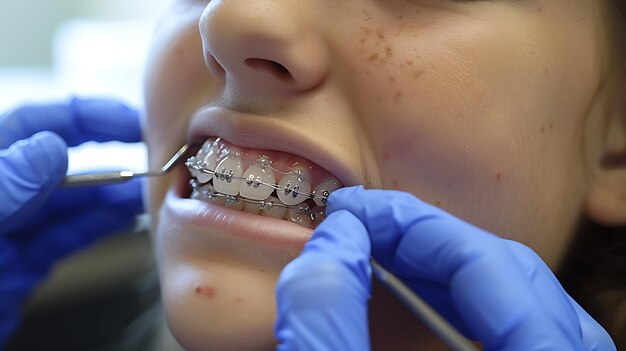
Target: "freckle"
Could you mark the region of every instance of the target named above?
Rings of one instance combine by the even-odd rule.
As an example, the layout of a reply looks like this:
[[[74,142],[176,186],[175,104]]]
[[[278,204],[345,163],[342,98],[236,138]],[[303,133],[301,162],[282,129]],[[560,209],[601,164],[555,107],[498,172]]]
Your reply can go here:
[[[383,32],[381,31],[377,31],[377,35],[379,39],[384,39],[384,37],[385,37]]]
[[[541,128],[541,133],[544,133],[545,132],[545,128],[543,125]]]
[[[436,202],[435,200],[435,205],[439,207],[440,207],[444,204],[443,203],[441,200],[437,200]]]
[[[400,20],[404,18],[404,16],[398,16],[398,17],[396,18]]]
[[[411,60],[406,60],[406,64],[410,66],[413,65],[413,61]]]
[[[386,56],[390,57],[393,56],[393,52],[391,48],[392,47],[387,46],[389,47],[386,47],[385,52],[386,52]]]
[[[366,41],[365,37],[364,39],[363,37],[360,41],[361,44],[364,44]]]
[[[401,92],[397,92],[394,96],[394,100],[397,101],[401,100],[403,95],[403,93]]]
[[[377,54],[379,53],[375,53],[371,55],[367,58],[371,61],[375,61],[377,60],[379,55]]]
[[[542,8],[537,8],[537,10],[536,8],[537,12],[541,12],[542,10]]]
[[[393,187],[397,187],[398,185],[398,181],[394,179],[392,181],[392,185]]]
[[[390,76],[389,79],[390,82],[395,82],[395,77],[394,76]]]
[[[553,129],[554,127],[554,125],[551,121],[549,124],[549,129]]]
[[[381,101],[382,99],[382,97],[380,96],[376,96],[375,99],[377,101]]]
[[[260,269],[261,272],[264,272],[264,269]]]
[[[422,70],[418,70],[420,71],[415,71],[413,74],[413,79],[416,80],[425,72]]]

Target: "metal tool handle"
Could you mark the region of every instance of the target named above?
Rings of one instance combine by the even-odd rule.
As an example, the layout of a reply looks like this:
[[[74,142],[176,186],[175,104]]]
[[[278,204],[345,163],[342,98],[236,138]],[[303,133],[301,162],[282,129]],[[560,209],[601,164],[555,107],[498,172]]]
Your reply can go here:
[[[95,173],[90,174],[74,175],[66,176],[62,187],[71,187],[88,186],[112,184],[124,182],[129,180],[134,177],[134,173],[129,171],[117,171],[113,172]]]
[[[448,346],[451,350],[458,351],[478,351],[479,349],[474,345],[450,324],[429,305],[424,301],[409,288],[398,278],[378,264],[373,258],[369,258],[373,270],[374,276],[408,308],[412,314],[420,320]]]

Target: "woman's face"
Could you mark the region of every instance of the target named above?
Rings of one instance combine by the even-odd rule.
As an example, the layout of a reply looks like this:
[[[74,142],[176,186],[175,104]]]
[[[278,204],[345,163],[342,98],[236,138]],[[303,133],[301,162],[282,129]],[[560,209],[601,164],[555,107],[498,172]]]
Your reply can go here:
[[[305,163],[315,175],[311,187],[332,175],[343,184],[407,191],[493,233],[529,244],[553,267],[558,264],[574,230],[588,188],[582,150],[596,147],[583,131],[583,121],[603,74],[598,53],[602,1],[574,1],[536,0],[520,1],[382,0],[315,0],[205,1],[175,0],[157,29],[147,73],[145,136],[149,147],[151,168],[159,167],[183,144],[218,137],[248,153]],[[149,200],[165,305],[171,329],[183,346],[192,349],[271,349],[275,342],[272,333],[275,315],[274,286],[281,268],[298,253],[312,229],[292,223],[192,199],[184,185],[191,177],[184,166],[174,174],[149,182]]]

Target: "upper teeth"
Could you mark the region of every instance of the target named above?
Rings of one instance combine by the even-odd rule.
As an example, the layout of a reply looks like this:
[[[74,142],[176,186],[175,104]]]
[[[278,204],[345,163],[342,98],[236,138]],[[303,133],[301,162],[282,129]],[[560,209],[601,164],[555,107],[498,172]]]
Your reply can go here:
[[[221,142],[218,138],[215,142],[207,141],[196,155],[190,158],[186,163],[191,173],[197,180],[199,186],[208,182],[213,178],[213,191],[224,197],[235,199],[239,196],[243,199],[250,199],[243,206],[232,200],[231,205],[245,208],[247,212],[259,212],[248,204],[255,202],[262,203],[272,200],[278,206],[295,207],[308,199],[314,199],[316,206],[325,206],[328,197],[331,192],[341,187],[340,181],[330,176],[312,190],[310,169],[300,165],[293,165],[288,173],[284,173],[272,167],[272,163],[267,156],[262,156],[244,171],[243,161],[239,150]],[[276,185],[275,174],[284,175]],[[278,199],[271,196],[275,189]]]

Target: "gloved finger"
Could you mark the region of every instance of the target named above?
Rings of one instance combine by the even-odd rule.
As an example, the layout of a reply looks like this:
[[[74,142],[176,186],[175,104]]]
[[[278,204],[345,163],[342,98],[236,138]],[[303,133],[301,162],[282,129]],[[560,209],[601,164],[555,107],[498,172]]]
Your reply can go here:
[[[388,269],[399,276],[436,282],[448,286],[452,300],[459,314],[471,329],[471,336],[481,341],[487,349],[531,349],[537,345],[558,345],[558,349],[583,349],[570,328],[563,329],[542,309],[537,295],[524,271],[504,241],[408,194],[395,191],[365,190],[361,187],[342,188],[332,193],[327,205],[327,213],[343,210],[351,211],[365,225],[371,238],[373,256]]]
[[[47,223],[57,218],[67,217],[86,210],[90,210],[98,208],[106,208],[133,217],[144,212],[142,197],[142,193],[143,183],[142,179],[133,179],[123,183],[100,186],[81,187],[71,188],[61,188],[52,194],[46,204],[49,209],[45,213],[41,213],[37,219],[39,224],[26,229],[29,230],[40,227],[42,223]]]
[[[606,330],[595,321],[575,300],[568,296],[570,301],[576,312],[581,326],[583,341],[586,350],[595,351],[617,351],[616,345]]]
[[[562,330],[566,330],[573,336],[578,339],[582,339],[582,334],[578,317],[573,305],[570,302],[571,299],[565,291],[556,277],[545,263],[534,251],[524,244],[510,240],[506,240],[502,239],[518,262],[528,278],[541,306],[544,310],[559,326]]]
[[[57,186],[61,183],[67,169],[67,147],[65,143],[59,136],[49,132],[41,132],[25,140],[19,141],[6,150],[0,150],[0,194],[2,194],[2,203],[0,203],[0,236],[10,232],[30,219],[32,214],[39,208]]]
[[[56,262],[70,254],[87,247],[105,236],[131,228],[135,223],[135,217],[106,208],[95,208],[81,212],[69,217],[63,218],[44,227],[35,235],[30,237],[27,245],[22,245],[21,261],[27,262],[29,271],[38,274],[47,274],[52,265]]]
[[[347,211],[338,211],[327,217],[316,229],[300,256],[288,264],[281,273],[277,285],[277,295],[278,317],[275,327],[275,333],[280,343],[277,350],[369,350],[369,336],[367,318],[367,302],[370,296],[371,278],[371,268],[369,263],[370,249],[369,237],[362,223]]]
[[[0,117],[0,149],[6,148],[17,140],[25,139],[40,131],[51,131],[59,135],[72,147],[88,141],[96,141],[101,142],[108,141],[137,142],[141,140],[141,136],[138,112],[121,103],[109,100],[97,99],[85,99],[73,98],[67,103],[32,105],[26,105],[15,109]]]

